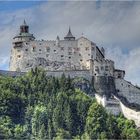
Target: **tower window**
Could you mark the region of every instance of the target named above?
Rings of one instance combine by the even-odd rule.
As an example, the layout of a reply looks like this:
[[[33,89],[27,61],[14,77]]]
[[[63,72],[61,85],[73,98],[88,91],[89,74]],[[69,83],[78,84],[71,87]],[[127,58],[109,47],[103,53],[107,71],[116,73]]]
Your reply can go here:
[[[61,55],[61,57],[64,57],[64,55]]]
[[[68,58],[71,59],[71,57]]]
[[[46,48],[47,52],[50,52],[50,47],[48,47]]]
[[[39,51],[42,51],[40,48]]]
[[[28,49],[25,49],[25,51],[28,51]]]

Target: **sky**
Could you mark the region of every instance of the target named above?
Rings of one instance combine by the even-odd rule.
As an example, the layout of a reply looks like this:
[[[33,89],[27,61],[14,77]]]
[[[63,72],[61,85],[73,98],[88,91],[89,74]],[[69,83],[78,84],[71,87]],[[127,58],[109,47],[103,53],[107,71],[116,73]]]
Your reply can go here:
[[[73,35],[78,39],[82,34],[90,40],[96,43],[99,48],[104,47],[106,52],[106,58],[115,61],[115,68],[122,69],[126,71],[126,75],[125,79],[132,82],[134,84],[140,85],[140,1],[104,1],[100,0],[96,1],[61,1],[57,0],[55,1],[0,1],[0,69],[8,70],[9,66],[10,53],[12,46],[12,40],[15,35],[19,32],[19,27],[23,22],[24,18],[30,27],[30,32],[33,33],[37,40],[42,40],[40,39],[49,40],[55,40],[58,34],[61,40],[67,33],[70,25]]]

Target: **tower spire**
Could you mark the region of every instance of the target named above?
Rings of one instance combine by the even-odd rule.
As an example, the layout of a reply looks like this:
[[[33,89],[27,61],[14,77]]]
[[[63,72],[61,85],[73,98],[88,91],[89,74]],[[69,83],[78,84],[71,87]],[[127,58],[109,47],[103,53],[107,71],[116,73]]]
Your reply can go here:
[[[25,20],[24,18],[23,25],[27,25]]]
[[[75,40],[75,37],[72,35],[70,26],[69,25],[69,30],[67,34],[64,38],[66,40]]]

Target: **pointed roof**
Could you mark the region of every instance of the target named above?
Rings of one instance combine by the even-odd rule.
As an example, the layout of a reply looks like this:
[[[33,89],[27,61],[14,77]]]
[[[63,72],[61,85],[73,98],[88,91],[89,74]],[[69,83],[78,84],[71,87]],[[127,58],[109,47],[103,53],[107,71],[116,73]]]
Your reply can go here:
[[[65,39],[71,40],[75,40],[75,37],[72,35],[70,27],[69,26],[69,30],[67,34],[64,38]]]
[[[25,18],[22,25],[25,26],[27,26],[27,24],[25,20]]]

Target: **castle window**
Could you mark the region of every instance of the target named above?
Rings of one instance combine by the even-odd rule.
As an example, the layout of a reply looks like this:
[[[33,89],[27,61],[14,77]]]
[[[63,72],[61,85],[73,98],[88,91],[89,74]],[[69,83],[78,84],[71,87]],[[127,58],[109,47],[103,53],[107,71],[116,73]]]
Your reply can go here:
[[[80,51],[80,48],[77,48],[77,51]]]
[[[50,47],[48,47],[46,48],[47,52],[50,52]]]
[[[40,42],[39,45],[42,45]]]
[[[79,44],[82,45],[82,43]]]
[[[81,62],[84,60],[80,59]]]
[[[20,52],[20,50],[17,50],[17,52]]]
[[[87,55],[90,56],[90,54]]]
[[[72,50],[72,47],[68,47],[68,50]]]
[[[71,57],[68,58],[71,59]]]
[[[16,56],[19,58],[22,56],[20,55]]]
[[[89,50],[89,47],[86,47],[85,49],[86,51]]]
[[[56,52],[56,50],[53,51]]]
[[[91,55],[92,60],[93,59],[93,55]]]
[[[101,66],[101,70],[104,70],[104,68],[105,67]]]
[[[28,45],[28,43],[25,44]]]
[[[123,86],[123,82],[121,85]]]
[[[79,55],[80,56],[81,56],[80,52]]]
[[[32,50],[34,53],[36,49],[36,47],[33,47]]]
[[[46,54],[46,57],[50,56],[48,55],[50,54]]]
[[[60,49],[64,51],[64,47],[60,47],[62,48]]]
[[[28,51],[28,49],[25,49],[25,51]]]
[[[92,47],[92,51],[94,51],[94,47]]]
[[[68,52],[69,55],[72,55],[72,52]]]
[[[64,57],[64,55],[61,55],[61,57]]]
[[[107,65],[106,67],[105,65],[105,71],[108,71],[109,70]]]
[[[40,48],[39,51],[42,51]]]

